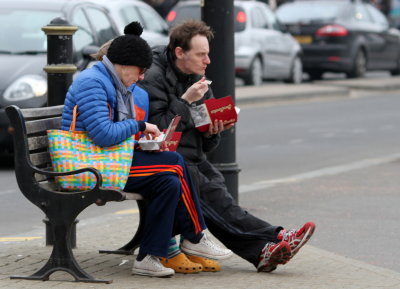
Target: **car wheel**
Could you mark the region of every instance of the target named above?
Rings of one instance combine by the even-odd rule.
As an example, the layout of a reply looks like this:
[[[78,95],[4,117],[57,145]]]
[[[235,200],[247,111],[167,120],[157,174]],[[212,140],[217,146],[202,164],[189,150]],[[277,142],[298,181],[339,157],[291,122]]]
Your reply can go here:
[[[289,78],[286,80],[284,81],[290,83],[298,84],[302,82],[303,74],[302,62],[299,56],[296,56],[293,61]]]
[[[366,72],[367,60],[365,52],[363,50],[359,50],[356,55],[353,65],[353,67],[351,71],[347,73],[347,77],[350,78],[359,78],[364,77]]]
[[[263,81],[263,66],[260,58],[258,57],[256,57],[252,62],[251,66],[250,67],[248,75],[244,78],[244,81],[245,85],[261,85]]]
[[[311,81],[317,80],[321,80],[322,78],[323,72],[319,71],[311,71],[313,72],[308,72],[309,77]]]
[[[391,75],[395,76],[400,75],[400,57],[397,61],[397,67],[393,70],[390,71]]]

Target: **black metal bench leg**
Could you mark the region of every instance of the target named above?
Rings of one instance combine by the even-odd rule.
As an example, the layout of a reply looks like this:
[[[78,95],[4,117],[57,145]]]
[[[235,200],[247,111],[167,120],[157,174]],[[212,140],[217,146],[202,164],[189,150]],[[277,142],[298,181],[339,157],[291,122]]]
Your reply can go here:
[[[145,219],[147,211],[147,205],[146,201],[142,200],[138,200],[137,202],[139,210],[139,214],[140,218],[138,228],[133,238],[126,244],[120,248],[116,250],[99,250],[99,253],[111,254],[132,255],[133,255],[134,251],[140,246],[140,242],[142,235],[142,234],[144,227]]]
[[[57,271],[63,271],[68,273],[72,275],[75,279],[75,281],[81,282],[104,283],[111,283],[113,280],[102,280],[96,279],[87,273],[80,267],[76,261],[67,237],[69,234],[67,233],[66,226],[62,225],[54,225],[51,227],[54,227],[53,232],[56,239],[53,248],[52,253],[46,264],[40,269],[35,273],[29,276],[17,276],[19,275],[10,276],[11,279],[17,279],[40,280],[45,281],[49,280],[51,274]]]

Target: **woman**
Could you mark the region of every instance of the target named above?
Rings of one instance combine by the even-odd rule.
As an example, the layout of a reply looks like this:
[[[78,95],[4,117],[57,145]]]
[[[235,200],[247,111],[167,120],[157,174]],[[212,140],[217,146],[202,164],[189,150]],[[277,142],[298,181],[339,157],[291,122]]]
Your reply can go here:
[[[148,213],[146,217],[144,231],[138,256],[134,262],[132,273],[136,274],[161,277],[172,276],[175,270],[164,267],[160,262],[159,257],[167,257],[170,237],[180,233],[185,239],[182,245],[188,252],[215,259],[225,259],[232,255],[231,251],[220,247],[213,243],[202,231],[206,228],[196,193],[183,159],[178,153],[170,152],[157,152],[153,153],[135,152],[128,180],[124,190],[140,193],[149,202]],[[125,28],[125,35],[115,38],[112,42],[105,56],[91,68],[84,71],[76,78],[67,92],[62,120],[62,129],[68,130],[72,119],[72,110],[77,104],[79,114],[76,125],[76,129],[86,131],[95,143],[100,146],[110,146],[121,142],[129,137],[138,133],[143,133],[154,138],[161,134],[156,125],[137,120],[131,91],[135,91],[132,85],[143,78],[144,71],[152,65],[152,52],[146,41],[141,38],[142,28],[138,22],[133,22]],[[111,120],[109,114],[109,107],[111,107],[112,115]],[[138,93],[145,93],[142,89]]]
[[[221,270],[221,266],[218,261],[206,258],[196,255],[187,255],[182,252],[174,235],[169,242],[168,254],[168,258],[161,258],[161,264],[168,268],[173,269],[177,273],[182,273],[186,274],[204,272],[217,272]],[[134,106],[136,114],[136,120],[141,120],[148,121],[149,103],[148,93],[135,84],[129,88],[132,92],[134,96]],[[90,56],[97,61],[102,61],[104,54],[105,56],[113,40],[110,40],[102,45],[98,51]]]

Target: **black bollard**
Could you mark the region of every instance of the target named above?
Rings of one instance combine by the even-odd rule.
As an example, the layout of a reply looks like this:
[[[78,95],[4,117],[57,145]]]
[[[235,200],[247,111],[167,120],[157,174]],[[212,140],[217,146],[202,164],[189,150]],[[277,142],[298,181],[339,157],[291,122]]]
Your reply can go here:
[[[73,34],[77,31],[78,27],[70,25],[65,19],[59,17],[54,19],[46,26],[41,28],[47,36],[47,65],[43,68],[47,72],[48,88],[47,106],[54,106],[64,104],[65,96],[70,84],[72,83],[73,75],[76,72],[77,68],[73,63],[73,44],[72,42]],[[54,237],[52,234],[51,225],[47,217],[43,221],[46,226],[46,246],[54,244]],[[69,240],[72,248],[76,248],[76,224],[79,222],[76,219],[70,231],[70,236]]]
[[[56,18],[51,21],[49,25],[41,28],[47,34],[47,64],[44,68],[48,76],[48,95],[47,99],[48,101],[47,105],[52,106],[59,105],[64,103],[65,95],[72,81],[73,73],[76,73],[77,68],[73,63],[73,51],[72,40],[73,34],[79,29],[75,26],[69,25],[65,19],[61,18]]]
[[[213,81],[212,88],[215,97],[218,98],[226,96],[231,96],[235,102],[235,98],[234,36],[234,17],[233,0],[203,0],[200,5],[202,6],[202,20],[214,30],[214,38],[210,43],[210,55],[211,63],[207,69],[207,77]],[[221,142],[218,148],[213,152],[208,154],[208,158],[223,175],[228,189],[233,198],[238,202],[238,174],[240,170],[236,161],[235,126],[228,131],[224,131],[221,135]]]

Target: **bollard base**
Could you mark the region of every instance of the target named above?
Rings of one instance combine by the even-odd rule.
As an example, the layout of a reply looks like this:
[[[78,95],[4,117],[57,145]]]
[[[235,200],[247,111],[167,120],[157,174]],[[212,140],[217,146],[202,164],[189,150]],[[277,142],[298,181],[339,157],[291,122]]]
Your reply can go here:
[[[238,204],[239,202],[238,189],[238,174],[240,170],[237,163],[213,163],[213,164],[223,175],[225,179],[225,183],[227,187],[229,192],[236,201]]]

